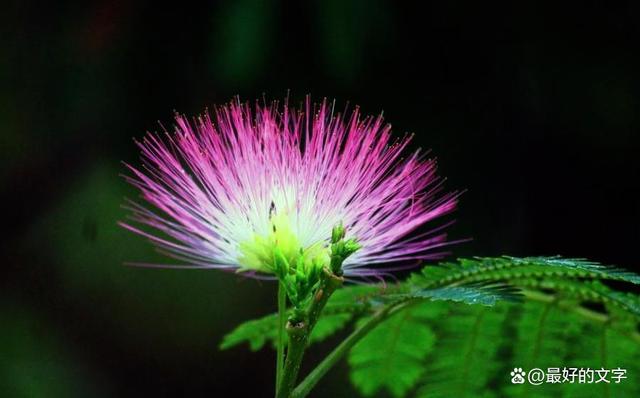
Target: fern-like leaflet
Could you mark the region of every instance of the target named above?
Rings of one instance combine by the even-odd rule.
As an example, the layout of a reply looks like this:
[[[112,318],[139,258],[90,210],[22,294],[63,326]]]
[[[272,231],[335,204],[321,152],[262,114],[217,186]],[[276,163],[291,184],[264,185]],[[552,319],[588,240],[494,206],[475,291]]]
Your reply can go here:
[[[640,386],[631,382],[594,388],[576,383],[535,386],[510,384],[509,373],[515,367],[583,367],[587,368],[618,367],[627,369],[629,380],[640,373],[640,331],[640,297],[624,285],[640,284],[640,276],[625,270],[580,259],[566,259],[558,257],[499,257],[466,259],[425,267],[403,282],[388,286],[349,286],[339,290],[326,307],[312,342],[321,340],[351,324],[356,327],[385,306],[402,306],[355,345],[349,354],[352,382],[363,395],[370,396],[385,390],[395,397],[506,396],[640,396]],[[266,341],[275,339],[275,315],[241,325],[224,339],[222,347],[227,348],[247,341],[253,349],[259,349]],[[608,284],[616,281],[616,290]]]

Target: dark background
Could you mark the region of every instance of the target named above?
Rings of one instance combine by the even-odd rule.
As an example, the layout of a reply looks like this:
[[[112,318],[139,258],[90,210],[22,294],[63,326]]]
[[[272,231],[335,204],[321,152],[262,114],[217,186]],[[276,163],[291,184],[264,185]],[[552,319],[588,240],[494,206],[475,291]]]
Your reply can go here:
[[[383,112],[397,134],[416,132],[416,145],[432,149],[450,189],[465,189],[451,234],[453,238],[473,237],[473,241],[453,248],[454,255],[560,255],[584,257],[637,270],[640,214],[638,200],[639,100],[638,5],[603,6],[604,2],[581,2],[579,7],[521,4],[516,8],[492,7],[483,2],[443,2],[409,8],[381,0],[293,2],[238,0],[212,3],[140,1],[54,2],[9,2],[0,12],[0,100],[2,225],[0,299],[0,390],[3,396],[87,397],[272,395],[274,354],[266,349],[254,354],[243,347],[221,352],[216,349],[222,335],[240,322],[275,310],[275,286],[213,271],[146,270],[121,266],[125,260],[158,259],[147,243],[115,226],[125,213],[119,207],[124,196],[137,197],[118,175],[124,171],[119,161],[138,162],[132,138],[158,128],[157,119],[170,126],[173,109],[191,115],[237,94],[246,100],[283,98],[289,89],[294,103],[310,92],[315,99],[336,98],[338,104],[359,104],[367,115]],[[354,396],[344,363],[321,382],[314,396]],[[307,365],[336,343],[335,339],[311,351]]]

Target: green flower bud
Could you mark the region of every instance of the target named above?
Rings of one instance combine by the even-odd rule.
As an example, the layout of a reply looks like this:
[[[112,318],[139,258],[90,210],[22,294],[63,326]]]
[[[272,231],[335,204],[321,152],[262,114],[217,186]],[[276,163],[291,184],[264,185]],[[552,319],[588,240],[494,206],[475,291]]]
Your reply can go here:
[[[281,249],[277,246],[273,246],[273,259],[274,273],[280,278],[289,273],[290,270],[289,263]]]
[[[354,239],[349,239],[344,243],[343,252],[344,258],[348,257],[349,256],[354,253],[361,248],[361,245],[357,243],[358,242]]]
[[[340,224],[339,224],[332,229],[332,234],[331,243],[335,244],[336,243],[343,239],[345,235],[345,229],[341,221]]]

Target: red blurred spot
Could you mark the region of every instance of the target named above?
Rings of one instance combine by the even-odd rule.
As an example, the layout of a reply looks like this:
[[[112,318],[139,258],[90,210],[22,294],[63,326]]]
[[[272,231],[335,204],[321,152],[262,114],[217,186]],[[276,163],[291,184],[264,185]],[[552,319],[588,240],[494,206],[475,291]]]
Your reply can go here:
[[[131,11],[130,3],[121,1],[105,0],[93,6],[86,25],[82,28],[82,48],[87,52],[100,52],[105,50],[113,43],[114,39],[121,30]]]

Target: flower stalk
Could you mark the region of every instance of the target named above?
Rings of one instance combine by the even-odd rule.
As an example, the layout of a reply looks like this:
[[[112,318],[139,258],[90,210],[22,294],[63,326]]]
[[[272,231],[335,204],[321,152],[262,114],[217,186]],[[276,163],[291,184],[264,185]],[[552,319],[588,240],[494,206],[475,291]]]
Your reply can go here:
[[[298,319],[300,312],[291,316],[286,326],[286,330],[288,337],[288,345],[286,359],[279,385],[277,395],[278,398],[288,398],[293,390],[295,386],[305,351],[309,341],[310,336],[317,322],[324,307],[335,290],[342,286],[344,279],[336,275],[327,268],[324,268],[319,287],[315,294],[307,312],[302,314],[302,319]]]
[[[277,353],[276,376],[276,393],[281,380],[284,363],[284,338],[286,319],[286,291],[283,283],[279,281],[278,288],[278,332]]]
[[[286,359],[283,370],[279,378],[276,397],[281,398],[288,398],[294,390],[304,354],[312,332],[324,308],[332,294],[343,285],[344,281],[342,274],[342,264],[346,258],[358,250],[360,246],[355,239],[345,240],[345,229],[341,223],[332,229],[330,252],[330,263],[322,269],[319,275],[319,281],[308,306],[304,308],[295,308],[288,320],[286,327],[288,338],[288,345]]]

